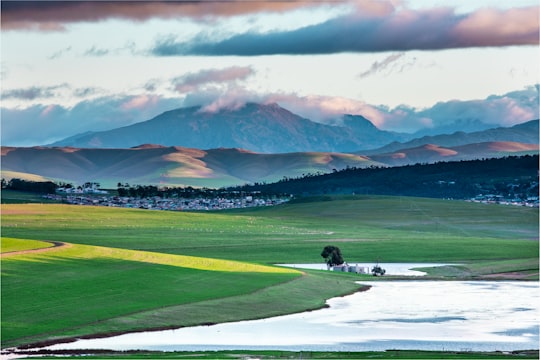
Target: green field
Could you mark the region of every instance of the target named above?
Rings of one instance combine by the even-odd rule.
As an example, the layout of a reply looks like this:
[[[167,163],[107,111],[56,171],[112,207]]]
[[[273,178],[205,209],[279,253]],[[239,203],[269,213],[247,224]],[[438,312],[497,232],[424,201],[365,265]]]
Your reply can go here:
[[[2,253],[51,245],[47,243],[36,243],[29,240],[63,241],[73,245],[40,252],[2,257],[2,348],[40,341],[94,334],[117,333],[140,329],[177,327],[264,317],[322,307],[327,298],[357,291],[361,287],[353,282],[359,279],[369,281],[372,277],[316,271],[301,272],[276,268],[271,264],[322,262],[320,252],[325,245],[332,244],[340,247],[345,259],[351,262],[444,262],[461,264],[431,271],[432,276],[448,278],[480,278],[493,275],[538,280],[538,209],[429,199],[352,196],[348,197],[328,197],[275,207],[208,213],[190,213],[46,204],[2,204]]]

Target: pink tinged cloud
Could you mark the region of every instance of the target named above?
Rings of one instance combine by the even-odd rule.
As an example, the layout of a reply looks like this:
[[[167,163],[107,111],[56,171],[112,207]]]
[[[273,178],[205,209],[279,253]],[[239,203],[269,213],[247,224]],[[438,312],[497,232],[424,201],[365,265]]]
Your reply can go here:
[[[533,119],[538,118],[538,111],[535,112],[533,108],[524,107],[515,99],[504,97],[498,101],[498,108],[494,109],[494,113],[499,114],[498,122],[505,126],[509,126],[517,124]],[[496,116],[495,114],[492,115]]]
[[[484,43],[487,46],[522,45],[538,45],[539,39],[539,7],[527,7],[525,8],[516,8],[503,11],[489,8],[479,10],[471,14],[458,23],[454,28],[452,32],[458,41],[463,45]]]
[[[389,15],[395,11],[395,7],[394,3],[400,3],[400,1],[391,1],[369,0],[358,0],[352,2],[355,8],[355,12],[358,14],[368,15],[372,17],[383,17]]]
[[[196,91],[202,87],[211,84],[227,84],[246,79],[254,73],[253,69],[250,67],[238,67],[236,66],[223,69],[218,69],[202,70],[198,72],[184,75],[173,80],[175,90],[180,93],[186,93]]]
[[[160,97],[153,95],[138,95],[128,100],[120,105],[121,109],[127,111],[136,110],[140,110],[155,106],[159,101]]]
[[[49,105],[43,109],[40,114],[40,117],[46,117],[52,113],[57,109],[57,106],[55,105]]]

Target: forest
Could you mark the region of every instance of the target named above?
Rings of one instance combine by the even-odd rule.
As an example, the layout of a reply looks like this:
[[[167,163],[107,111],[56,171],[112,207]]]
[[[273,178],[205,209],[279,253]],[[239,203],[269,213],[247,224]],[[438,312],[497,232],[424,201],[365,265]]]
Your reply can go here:
[[[268,184],[258,183],[228,189],[239,191],[258,191],[269,194],[284,193],[300,196],[331,194],[367,194],[428,197],[437,198],[467,199],[482,194],[494,194],[509,197],[525,198],[538,195],[539,155],[526,155],[500,158],[447,162],[440,162],[432,164],[418,164],[395,167],[348,168],[327,174],[309,174],[296,178],[285,178],[275,183]]]

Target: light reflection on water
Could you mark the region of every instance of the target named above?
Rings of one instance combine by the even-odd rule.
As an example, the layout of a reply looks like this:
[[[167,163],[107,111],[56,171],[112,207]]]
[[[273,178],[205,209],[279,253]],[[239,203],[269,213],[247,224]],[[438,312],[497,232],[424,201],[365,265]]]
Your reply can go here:
[[[539,309],[540,300],[538,283],[510,281],[500,282],[414,281],[385,281],[372,283],[372,288],[368,291],[328,300],[330,307],[320,310],[266,319],[154,332],[128,334],[104,339],[81,340],[73,343],[54,345],[48,349],[112,349],[117,350],[140,349],[171,351],[175,350],[272,349],[304,351],[361,351],[395,349],[502,351],[539,348]]]

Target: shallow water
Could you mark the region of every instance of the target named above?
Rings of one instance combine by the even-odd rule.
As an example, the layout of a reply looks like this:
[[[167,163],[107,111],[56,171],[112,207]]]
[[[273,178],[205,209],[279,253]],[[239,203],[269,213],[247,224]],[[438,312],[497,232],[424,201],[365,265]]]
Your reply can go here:
[[[540,296],[538,283],[509,281],[505,282],[404,281],[371,282],[372,288],[368,291],[329,300],[330,308],[266,319],[154,332],[134,333],[102,339],[81,340],[76,342],[51,346],[47,349],[111,349],[118,350],[139,349],[173,351],[239,349],[271,349],[305,351],[370,351],[392,349],[503,351],[539,348],[539,330]]]

